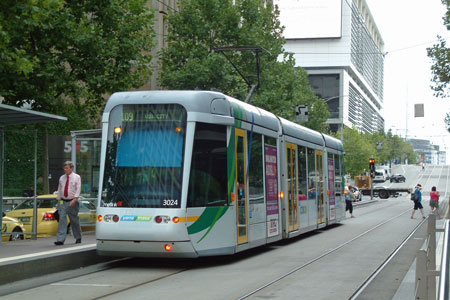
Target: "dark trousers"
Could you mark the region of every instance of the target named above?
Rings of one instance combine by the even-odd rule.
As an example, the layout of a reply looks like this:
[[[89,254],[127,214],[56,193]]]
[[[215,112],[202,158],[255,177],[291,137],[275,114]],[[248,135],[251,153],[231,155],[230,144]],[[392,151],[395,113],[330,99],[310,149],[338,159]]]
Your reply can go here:
[[[349,211],[351,215],[353,212],[353,208],[352,201],[346,200],[346,211]]]

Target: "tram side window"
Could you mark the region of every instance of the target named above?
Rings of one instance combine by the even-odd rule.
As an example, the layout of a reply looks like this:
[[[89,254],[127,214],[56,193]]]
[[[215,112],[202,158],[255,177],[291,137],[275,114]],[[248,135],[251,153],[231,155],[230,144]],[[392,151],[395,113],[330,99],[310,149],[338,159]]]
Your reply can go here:
[[[343,160],[341,155],[335,155],[336,175],[335,174],[336,182],[336,186],[335,191],[336,189],[336,195],[341,195],[341,193],[343,189],[343,185],[344,185],[342,181],[343,177]]]
[[[249,157],[250,157],[248,178],[249,184],[249,201],[253,204],[260,203],[264,203],[263,173],[263,162],[262,141],[262,137],[260,134],[252,133],[248,133],[249,137],[249,144],[251,141],[250,150]]]
[[[317,183],[319,179],[319,175],[316,169],[315,160],[315,150],[310,148],[307,148],[308,173],[308,199],[312,200],[317,198],[316,197]]]
[[[187,207],[221,206],[226,204],[227,194],[227,163],[226,126],[220,125],[201,123],[197,123],[195,131],[189,185]]]
[[[306,148],[299,145],[298,150],[298,200],[306,200],[307,198],[307,161]]]

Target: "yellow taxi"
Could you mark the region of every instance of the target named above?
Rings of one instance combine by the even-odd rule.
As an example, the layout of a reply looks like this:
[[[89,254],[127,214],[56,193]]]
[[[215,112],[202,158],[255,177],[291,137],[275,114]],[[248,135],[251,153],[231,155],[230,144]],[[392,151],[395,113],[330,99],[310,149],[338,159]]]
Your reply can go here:
[[[24,236],[21,232],[25,232],[24,225],[19,220],[9,217],[5,216],[5,213],[3,213],[2,221],[2,242],[10,241],[23,240]],[[12,234],[3,234],[6,232],[12,232]]]
[[[36,200],[37,202],[37,236],[42,237],[55,236],[57,232],[58,222],[54,215],[56,208],[57,201],[55,194],[38,196]],[[11,211],[6,213],[6,216],[15,218],[22,222],[26,232],[32,232],[33,216],[33,205],[34,199],[27,199],[19,204]],[[80,197],[78,201],[80,205],[78,214],[82,231],[90,231],[95,230],[96,216],[96,206],[90,201]],[[70,231],[70,222],[67,216],[67,230]]]

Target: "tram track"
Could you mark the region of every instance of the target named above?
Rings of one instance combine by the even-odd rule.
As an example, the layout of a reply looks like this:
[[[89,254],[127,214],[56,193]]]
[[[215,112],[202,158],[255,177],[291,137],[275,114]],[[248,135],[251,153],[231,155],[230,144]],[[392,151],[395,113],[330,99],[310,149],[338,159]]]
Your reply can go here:
[[[119,293],[134,289],[144,285],[156,282],[160,280],[163,280],[175,275],[177,275],[187,271],[191,269],[189,268],[185,269],[182,269],[164,276],[145,281],[135,285],[127,286],[127,287],[120,290],[116,290],[113,292],[99,296],[99,297],[92,298],[92,300],[106,299],[111,296],[115,295]]]
[[[307,262],[300,265],[280,276],[266,283],[242,296],[237,299],[239,300],[246,299],[271,286],[276,283],[301,270],[315,263],[339,250],[357,240],[367,235],[373,231],[411,211],[411,209],[408,209],[388,219],[365,231],[347,241],[320,255],[312,259]],[[395,255],[405,244],[418,229],[426,220],[425,219],[413,228],[412,232],[401,242],[381,265],[373,272],[371,274],[355,292],[350,299],[356,299],[352,297],[357,296],[381,271],[389,262]]]
[[[316,242],[311,243],[307,242],[297,246],[295,239],[279,244],[272,244],[228,257],[212,257],[195,260],[181,260],[177,261],[156,259],[146,260],[137,258],[125,259],[120,263],[104,267],[96,272],[92,269],[89,274],[98,273],[94,276],[86,276],[88,272],[64,279],[60,278],[42,286],[41,290],[62,289],[69,291],[75,289],[85,289],[93,293],[83,299],[120,299],[134,296],[138,299],[144,299],[144,293],[154,293],[163,294],[176,282],[189,300],[196,294],[189,288],[200,282],[214,292],[205,294],[203,299],[214,299],[213,295],[219,295],[219,290],[225,290],[224,286],[236,288],[235,293],[226,297],[219,296],[215,299],[242,299],[255,298],[277,290],[277,283],[285,286],[296,280],[310,276],[319,277],[324,275],[316,274],[320,268],[326,268],[325,264],[331,260],[343,262],[342,254],[374,239],[387,229],[396,227],[405,220],[404,216],[411,212],[411,206],[405,211],[407,199],[399,201],[384,200],[375,202],[381,204],[368,209],[363,209],[356,219],[349,219],[349,224],[330,229],[347,235],[338,239],[319,238],[331,242],[314,253],[308,252]],[[407,215],[408,222],[414,222],[408,230],[404,230],[385,252],[377,261],[364,269],[359,267],[351,269],[354,274],[360,274],[348,292],[343,291],[344,299],[355,299],[367,288],[377,277],[389,264],[399,251],[425,221],[411,221]],[[226,282],[238,274],[236,270],[245,270],[245,266],[256,276],[265,272],[261,266],[268,258],[279,270],[272,268],[272,272],[250,283],[252,288],[247,285],[239,285],[241,281]],[[450,169],[436,170],[434,180],[445,176]],[[296,263],[288,265],[289,259],[296,258]],[[287,248],[295,248],[297,252],[286,251]],[[125,280],[120,280],[119,273],[124,274]],[[383,210],[390,211],[389,215],[380,212]],[[357,231],[358,227],[351,225],[366,226]],[[425,183],[425,177],[433,174],[422,174]],[[210,276],[200,276],[204,271]],[[222,271],[233,275],[221,275]],[[315,239],[319,235],[312,235],[311,240]],[[207,278],[215,278],[216,274],[222,280]],[[17,300],[28,298],[13,297]],[[20,293],[22,297],[26,297],[26,293]],[[327,299],[327,297],[318,297],[317,299]],[[282,296],[274,299],[284,299]],[[255,266],[254,261],[260,262]],[[365,259],[367,255],[360,258]],[[281,256],[283,260],[278,260]],[[375,280],[375,285],[379,282]]]

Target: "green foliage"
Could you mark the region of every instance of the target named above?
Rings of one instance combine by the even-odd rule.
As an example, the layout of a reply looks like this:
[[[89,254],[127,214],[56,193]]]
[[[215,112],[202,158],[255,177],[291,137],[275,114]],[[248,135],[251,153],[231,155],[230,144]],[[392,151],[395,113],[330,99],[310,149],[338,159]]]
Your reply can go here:
[[[36,110],[60,114],[62,103],[72,102],[79,106],[81,116],[87,112],[96,117],[105,102],[105,95],[116,91],[140,87],[149,76],[153,34],[152,23],[153,14],[146,6],[146,0],[121,1],[117,0],[45,0],[41,1],[27,0],[3,0],[0,9],[0,48],[1,52],[0,67],[0,95],[4,96],[6,104],[19,105],[28,102]]]
[[[98,119],[99,113],[106,101],[106,96],[114,92],[140,87],[147,81],[151,73],[150,65],[154,34],[153,27],[153,12],[148,8],[146,0],[4,0],[0,6],[0,96],[4,97],[4,103],[19,107],[27,103],[35,110],[68,117],[68,122],[58,122],[35,126],[12,127],[16,129],[39,129],[38,157],[39,175],[44,177],[44,190],[48,166],[42,163],[43,147],[42,142],[48,135],[68,135],[71,130],[82,130],[96,126],[88,121]],[[26,162],[34,156],[34,152],[23,152],[34,148],[33,139],[24,139],[20,133],[11,133],[7,140],[6,157],[5,190],[17,192],[29,188],[33,181],[32,167]]]
[[[181,90],[198,89],[206,90],[217,89],[240,100],[246,99],[249,87],[223,55],[213,50],[217,47],[230,46],[258,46],[267,50],[260,53],[261,85],[252,98],[252,103],[282,117],[295,121],[295,105],[308,104],[310,121],[304,125],[317,130],[325,130],[328,113],[327,105],[313,94],[309,86],[306,73],[303,69],[296,68],[292,55],[285,53],[283,47],[285,41],[281,35],[283,29],[278,20],[279,12],[275,10],[271,3],[258,0],[181,0],[178,12],[174,12],[169,15],[168,47],[161,51],[161,71],[159,79],[161,85],[168,89],[177,89]],[[254,51],[235,51],[225,53],[244,75],[257,74]],[[251,85],[257,83],[256,77],[248,77]]]
[[[389,165],[390,161],[398,161],[403,164],[407,159],[410,164],[416,164],[416,154],[413,150],[412,145],[401,138],[397,136],[393,136],[391,130],[387,133],[381,132],[373,133],[375,134],[362,133],[354,128],[352,129],[346,127],[344,130],[344,150],[346,154],[344,158],[345,170],[353,177],[369,171],[368,168],[368,161],[372,156],[375,160],[377,165],[385,164]],[[337,133],[333,135],[337,138],[340,133]]]
[[[450,96],[449,90],[450,78],[450,50],[446,44],[446,39],[440,36],[438,36],[439,43],[435,44],[431,47],[427,49],[427,55],[431,58],[432,62],[431,70],[432,72],[432,85],[431,87],[434,92],[435,96],[444,98]],[[443,18],[443,24],[447,26],[447,29],[449,29],[450,19],[450,0],[441,0],[443,5],[445,5],[447,9],[445,16]],[[444,121],[447,125],[447,129],[450,133],[450,113],[448,113]]]
[[[432,75],[432,80],[433,84],[431,87],[434,92],[435,96],[444,98],[449,96],[450,70],[450,49],[447,47],[445,39],[439,36],[438,35],[439,43],[427,49],[427,54],[431,59],[433,63],[431,67]]]
[[[30,127],[29,130],[25,130],[11,129],[5,130],[4,138],[5,142],[4,151],[5,158],[4,165],[4,196],[23,196],[22,191],[34,186],[34,157],[35,151],[34,130]],[[40,159],[37,166],[38,170],[42,167]],[[41,153],[41,148],[38,148],[38,159]]]

